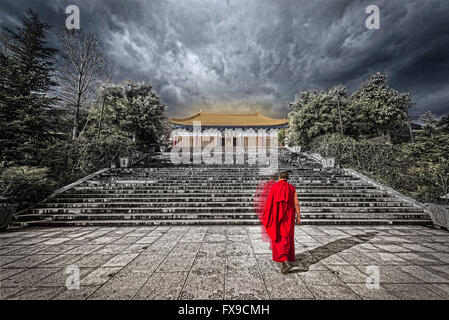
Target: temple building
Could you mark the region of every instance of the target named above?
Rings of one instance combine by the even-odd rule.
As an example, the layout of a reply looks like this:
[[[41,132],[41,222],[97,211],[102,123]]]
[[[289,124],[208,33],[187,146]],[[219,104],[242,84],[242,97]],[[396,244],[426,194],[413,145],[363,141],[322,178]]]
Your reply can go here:
[[[203,147],[210,145],[220,147],[244,147],[271,146],[278,145],[278,140],[277,136],[279,129],[287,127],[288,119],[274,119],[266,116],[257,111],[254,113],[241,114],[219,113],[205,113],[200,110],[198,114],[185,118],[171,118],[170,122],[173,129],[171,140],[172,146],[184,146]]]

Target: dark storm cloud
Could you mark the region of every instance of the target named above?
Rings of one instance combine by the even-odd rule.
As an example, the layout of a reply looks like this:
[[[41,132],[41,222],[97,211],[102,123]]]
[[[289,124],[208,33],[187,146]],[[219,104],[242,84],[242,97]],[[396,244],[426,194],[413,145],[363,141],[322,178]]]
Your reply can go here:
[[[341,83],[352,90],[370,74],[380,71],[389,75],[391,85],[401,91],[410,91],[417,106],[411,113],[415,116],[430,109],[439,116],[449,111],[449,2],[445,0],[375,1],[318,0],[311,1],[276,0],[169,0],[151,1],[85,0],[1,1],[0,24],[10,26],[18,23],[18,17],[29,7],[38,12],[43,19],[54,25],[64,25],[66,8],[70,3],[79,5],[81,12],[81,28],[86,32],[94,33],[101,41],[106,55],[112,66],[114,80],[134,79],[152,82],[173,116],[186,116],[200,108],[210,111],[251,111],[259,109],[272,116],[286,116],[286,104],[301,90],[326,88]],[[381,11],[381,30],[367,30],[365,26],[365,8],[370,4],[377,4]]]

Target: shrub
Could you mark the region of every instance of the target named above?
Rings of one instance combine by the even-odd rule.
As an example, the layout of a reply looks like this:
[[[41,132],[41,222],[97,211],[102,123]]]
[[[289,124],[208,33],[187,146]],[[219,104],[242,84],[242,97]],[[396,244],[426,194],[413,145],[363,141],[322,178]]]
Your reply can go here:
[[[125,156],[130,154],[136,150],[135,145],[130,138],[119,135],[111,135],[102,137],[98,139],[79,138],[73,141],[63,142],[48,149],[46,157],[48,159],[45,163],[49,166],[52,178],[64,184],[71,182],[96,171],[102,168],[109,167],[112,161],[116,161],[121,156]]]
[[[449,165],[447,157],[449,153],[449,147],[447,146],[448,136],[440,137],[431,140],[422,140],[412,144],[394,145],[373,140],[362,139],[358,140],[348,137],[342,137],[338,135],[323,135],[314,140],[311,147],[312,151],[317,152],[324,156],[335,157],[337,163],[344,167],[352,168],[396,190],[422,201],[438,201],[440,197],[448,192],[449,178]]]
[[[8,202],[17,203],[19,210],[25,208],[38,201],[44,198],[54,189],[54,183],[48,179],[47,173],[49,169],[45,168],[25,166],[12,167],[6,168],[3,163],[0,167],[0,191],[2,196],[6,198]]]

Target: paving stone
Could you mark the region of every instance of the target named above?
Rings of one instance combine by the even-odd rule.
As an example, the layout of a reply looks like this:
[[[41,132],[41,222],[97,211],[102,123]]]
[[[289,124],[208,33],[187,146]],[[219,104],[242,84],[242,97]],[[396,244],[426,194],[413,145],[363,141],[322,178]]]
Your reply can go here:
[[[0,292],[0,300],[6,300],[13,296],[17,293],[25,289],[22,287],[1,287]]]
[[[27,255],[38,254],[42,251],[48,248],[48,245],[38,244],[34,244],[36,245],[28,245],[20,246],[22,247],[8,254],[12,255]]]
[[[48,245],[55,245],[63,243],[71,239],[69,238],[51,238],[43,242],[43,244]]]
[[[130,244],[117,244],[113,243],[115,244],[109,244],[104,246],[96,251],[94,252],[97,254],[120,254],[130,246]]]
[[[160,238],[154,242],[150,245],[149,244],[148,248],[143,251],[143,253],[148,254],[168,254],[174,247],[177,243],[177,241],[169,241],[162,238]]]
[[[98,286],[102,285],[108,281],[118,273],[122,268],[120,267],[99,267],[101,268],[97,268],[90,273],[80,279],[80,285],[83,286]]]
[[[16,268],[8,269],[2,269],[4,268],[0,269],[0,280],[4,280],[5,279],[21,272],[27,269],[20,269]],[[1,288],[0,286],[0,290],[1,292]]]
[[[165,259],[166,255],[156,255],[140,254],[127,265],[128,268],[132,269],[143,270],[147,270],[152,272],[155,271],[162,262]]]
[[[225,258],[226,256],[226,242],[210,243],[203,242],[197,254],[198,257],[202,257],[213,258],[217,257],[220,258]]]
[[[37,238],[28,238],[22,239],[19,241],[14,243],[17,245],[30,245],[34,244],[41,243],[47,240],[46,238],[41,238],[35,237]]]
[[[349,265],[349,263],[344,259],[337,254],[330,252],[328,253],[313,253],[314,256],[317,257],[319,261],[326,265]]]
[[[196,255],[201,245],[201,243],[199,242],[178,242],[175,246],[170,253],[171,254],[194,254]]]
[[[74,248],[78,247],[78,245],[68,244],[62,243],[64,244],[55,245],[45,249],[39,252],[39,254],[63,254],[69,251],[74,249]]]
[[[253,249],[254,253],[258,254],[262,254],[271,253],[270,246],[271,245],[267,242],[262,242],[262,240],[258,240],[260,241],[251,241],[251,245]]]
[[[396,297],[390,292],[380,285],[379,288],[375,288],[369,287],[365,284],[357,283],[347,283],[345,284],[351,288],[355,293],[363,299],[366,300],[397,300],[398,298]]]
[[[197,257],[194,261],[190,272],[196,276],[210,276],[214,274],[225,274],[226,270],[226,259],[222,258],[199,258]]]
[[[225,284],[224,273],[216,272],[206,272],[199,276],[195,273],[191,272],[188,277],[180,295],[180,299],[187,300],[209,299],[212,300],[222,300],[224,297]]]
[[[17,245],[5,245],[0,248],[0,257],[6,255],[15,255],[14,252],[18,250],[23,248],[23,246]]]
[[[328,300],[359,300],[361,299],[352,289],[345,285],[317,285],[313,284],[308,286],[316,298],[316,299],[323,300],[323,299]]]
[[[434,252],[435,250],[433,248],[425,246],[415,243],[404,243],[400,245],[410,250],[410,251],[417,252]]]
[[[54,297],[53,296],[53,300],[86,300],[91,294],[97,290],[98,290],[99,286],[80,286],[80,288],[78,289],[66,289]]]
[[[10,263],[23,258],[26,256],[24,255],[1,255],[0,258],[0,265],[1,267],[5,266]]]
[[[347,265],[348,266],[342,265],[344,266],[338,265],[328,265],[329,270],[344,282],[347,283],[366,283],[368,276],[368,275],[364,273],[360,270],[353,266]]]
[[[159,266],[157,270],[159,272],[164,272],[185,271],[189,271],[191,268],[195,258],[195,255],[189,254],[169,254],[165,259]]]
[[[132,253],[137,253],[137,254],[141,253],[148,248],[148,244],[142,244],[136,243],[129,246],[123,251],[121,253],[125,254]]]
[[[114,240],[114,244],[130,244],[134,243],[142,238],[142,236],[129,236],[129,234],[120,238],[115,241]]]
[[[260,276],[260,271],[259,266],[255,257],[256,256],[249,256],[241,257],[235,256],[231,256],[226,258],[226,274],[228,275],[239,274],[243,273],[255,275],[256,276]]]
[[[393,294],[400,299],[405,300],[441,300],[442,297],[428,288],[422,285],[418,284],[385,284],[384,287]]]
[[[5,279],[1,281],[0,287],[28,287],[33,285],[39,281],[49,276],[55,272],[59,271],[59,268],[31,268],[16,274]]]
[[[432,249],[436,252],[442,252],[449,253],[449,246],[447,242],[425,242],[421,244],[424,246]]]
[[[348,262],[349,264],[354,265],[363,265],[367,266],[376,264],[376,261],[369,256],[369,254],[365,254],[360,252],[356,253],[350,252],[341,252],[343,253],[339,253],[339,256]]]
[[[413,240],[406,238],[408,237],[401,236],[383,235],[379,237],[382,238],[385,242],[387,244],[389,243],[393,245],[398,245],[402,243],[411,243],[412,241]]]
[[[109,244],[119,239],[121,237],[115,236],[117,237],[103,236],[105,237],[100,237],[96,238],[91,241],[90,240],[90,244]]]
[[[449,283],[449,278],[445,278],[429,270],[419,266],[405,266],[401,267],[402,272],[403,271],[414,276],[415,277],[422,280],[422,281],[430,283]]]
[[[61,269],[55,272],[39,281],[39,283],[38,283],[40,287],[45,287],[49,286],[54,287],[62,287],[66,286],[66,284],[67,278],[73,274],[71,270],[66,271],[66,268],[61,268]],[[79,268],[80,283],[81,283],[81,279],[86,275],[94,271],[94,268]]]
[[[101,266],[105,267],[123,267],[125,266],[136,257],[139,255],[136,253],[132,254],[120,254],[115,256]]]
[[[61,255],[55,256],[55,257],[45,261],[37,265],[39,267],[58,267],[71,265],[73,264],[81,258],[81,256],[77,255],[71,255],[63,254]]]
[[[412,264],[408,260],[401,258],[400,253],[396,254],[395,254],[388,252],[373,252],[369,254],[370,259],[371,258],[375,261],[376,265],[408,265]]]
[[[243,256],[243,257],[252,255],[253,251],[252,247],[250,243],[245,243],[233,241],[227,241],[226,246],[226,254],[228,257],[231,256]]]
[[[429,253],[429,254],[437,259],[443,264],[449,264],[449,253],[437,252],[431,252],[433,253]]]
[[[253,300],[268,299],[268,294],[267,289],[263,280],[260,274],[256,273],[252,273],[244,271],[239,271],[241,272],[227,273],[225,280],[225,294],[224,299],[231,300]]]
[[[133,299],[140,300],[174,300],[178,298],[183,287],[186,279],[189,273],[187,272],[172,272],[168,273],[156,272],[152,274],[152,275],[136,294]]]
[[[110,260],[115,256],[112,254],[97,254],[93,253],[95,254],[84,255],[80,257],[82,258],[73,263],[75,264],[79,267],[99,267],[106,263],[106,262]]]
[[[49,300],[51,299],[66,289],[62,287],[27,287],[20,291],[19,291],[12,295],[7,298],[10,300]]]
[[[418,278],[414,275],[410,273],[405,272],[402,270],[402,266],[378,266],[379,270],[380,284],[389,283],[399,284],[410,283],[422,283],[423,281]],[[365,273],[370,274],[369,270],[368,270],[363,266],[356,266],[360,271]]]
[[[151,244],[156,241],[159,237],[160,236],[146,236],[141,238],[135,243],[142,244]]]
[[[295,256],[296,260],[292,263],[294,267],[295,268],[291,270],[296,270],[300,272],[303,272],[317,270],[328,270],[326,266],[323,262],[320,261],[320,259],[308,252],[303,252],[301,253],[297,253]]]
[[[422,267],[433,273],[435,273],[446,279],[449,279],[449,265],[440,265],[436,266],[424,266]]]
[[[71,250],[66,252],[66,254],[72,254],[87,255],[99,250],[103,247],[104,247],[104,245],[88,244],[83,244]]]
[[[392,253],[407,252],[411,252],[412,250],[403,245],[389,244],[379,243],[377,243],[373,245],[385,251]]]
[[[337,276],[337,273],[333,273],[332,271],[308,271],[306,272],[302,272],[298,273],[299,277],[308,285],[306,286],[315,285],[343,285],[343,281]]]
[[[6,264],[1,267],[5,268],[28,268],[33,267],[41,263],[49,260],[55,257],[57,255],[28,255],[30,256],[25,256],[24,258],[16,260],[10,263]]]
[[[448,300],[449,298],[449,284],[427,284],[423,286],[439,295],[442,299]]]
[[[226,234],[214,233],[206,233],[205,237],[203,241],[206,243],[215,242],[226,242]]]
[[[432,253],[421,253],[412,252],[408,253],[397,253],[396,255],[401,258],[410,262],[413,264],[422,265],[420,266],[431,265],[443,265],[448,264],[445,262],[440,260],[440,258]]]
[[[203,242],[203,241],[205,237],[206,233],[205,231],[203,232],[198,232],[186,233],[180,240],[180,242],[199,242],[199,243]]]

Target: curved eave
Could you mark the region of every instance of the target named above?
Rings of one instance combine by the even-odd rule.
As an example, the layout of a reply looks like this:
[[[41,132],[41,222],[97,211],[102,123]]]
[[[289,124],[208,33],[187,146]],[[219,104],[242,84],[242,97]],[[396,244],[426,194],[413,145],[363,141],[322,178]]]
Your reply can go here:
[[[186,118],[171,118],[169,122],[173,125],[187,127],[193,127],[194,121],[200,121],[202,127],[213,128],[251,128],[284,127],[288,125],[288,121],[286,118],[280,119],[273,119],[266,116],[257,111],[256,113],[234,114],[215,114],[205,113],[201,112]]]

